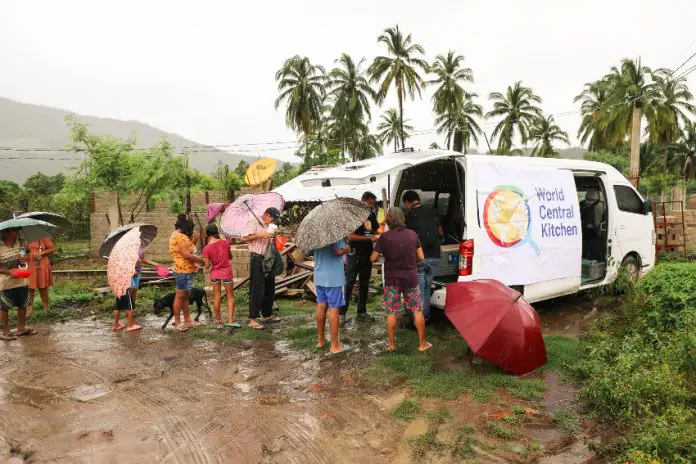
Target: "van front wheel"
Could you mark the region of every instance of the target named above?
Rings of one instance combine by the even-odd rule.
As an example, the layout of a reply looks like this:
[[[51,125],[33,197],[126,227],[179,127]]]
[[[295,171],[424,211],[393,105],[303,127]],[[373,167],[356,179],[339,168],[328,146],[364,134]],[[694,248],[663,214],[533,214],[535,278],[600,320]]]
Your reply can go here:
[[[634,283],[638,280],[640,273],[640,266],[638,260],[633,256],[628,256],[622,261],[621,268],[626,274],[629,278]]]

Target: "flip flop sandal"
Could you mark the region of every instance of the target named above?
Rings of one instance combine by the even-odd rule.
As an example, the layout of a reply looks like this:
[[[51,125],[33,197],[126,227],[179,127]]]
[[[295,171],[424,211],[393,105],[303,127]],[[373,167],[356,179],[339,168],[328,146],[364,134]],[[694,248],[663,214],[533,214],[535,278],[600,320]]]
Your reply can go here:
[[[119,324],[118,326],[114,327],[112,327],[112,331],[116,332],[117,331],[123,330],[125,327],[125,325],[123,324]]]
[[[9,334],[11,335],[0,335],[0,340],[3,341],[12,341],[17,340],[17,337],[15,335]]]
[[[142,326],[137,324],[132,327],[126,329],[127,332],[131,332],[141,330],[142,328]]]
[[[181,324],[179,325],[174,325],[175,330],[182,331],[180,332],[184,332],[188,331],[188,327],[185,325]]]
[[[15,334],[17,337],[24,336],[29,336],[38,334],[38,332],[36,330],[32,329],[25,329],[24,331],[20,332],[16,331]]]
[[[271,317],[273,318],[263,319],[262,318],[262,322],[267,324],[272,323],[270,324],[276,323],[280,323],[281,321],[281,319],[277,317]]]
[[[350,345],[344,345],[343,349],[342,350],[337,352],[333,352],[329,351],[328,354],[329,355],[336,355],[344,353],[352,350],[354,348]]]
[[[265,330],[265,326],[261,325],[248,325],[247,327],[252,329],[255,330]]]
[[[241,324],[237,322],[235,322],[231,324],[227,323],[224,324],[224,328],[241,328]]]

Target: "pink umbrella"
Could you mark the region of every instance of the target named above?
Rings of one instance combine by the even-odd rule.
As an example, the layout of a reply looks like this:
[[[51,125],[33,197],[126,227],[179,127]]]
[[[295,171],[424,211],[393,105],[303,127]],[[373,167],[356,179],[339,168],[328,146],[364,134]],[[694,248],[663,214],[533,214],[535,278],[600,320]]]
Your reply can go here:
[[[275,208],[282,212],[284,204],[283,198],[280,194],[273,192],[265,192],[267,193],[249,194],[240,197],[227,207],[222,217],[221,224],[221,228],[224,234],[229,237],[243,237],[250,233],[249,224],[260,220],[264,213],[269,208]]]
[[[134,274],[136,264],[138,260],[138,249],[141,245],[141,233],[139,228],[134,228],[125,234],[114,246],[110,253],[107,268],[107,275],[108,283],[112,291],[117,298],[124,296],[130,287],[131,283],[131,279]]]

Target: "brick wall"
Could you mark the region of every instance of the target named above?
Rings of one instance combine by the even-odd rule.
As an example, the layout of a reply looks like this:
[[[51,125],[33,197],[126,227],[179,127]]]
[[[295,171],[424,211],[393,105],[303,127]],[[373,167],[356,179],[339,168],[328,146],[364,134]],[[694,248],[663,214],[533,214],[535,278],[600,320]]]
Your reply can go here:
[[[168,241],[171,234],[174,230],[177,214],[171,213],[167,204],[157,204],[150,210],[139,214],[134,222],[150,223],[158,227],[158,235],[148,247],[147,251],[148,257],[154,260],[170,261],[170,256],[168,250]],[[90,216],[90,256],[96,257],[100,246],[105,237],[110,233],[111,229],[109,222],[109,210],[115,199],[114,194],[107,192],[94,192],[92,202],[92,212]],[[192,210],[197,214],[204,229],[207,223],[207,215],[206,192],[191,192],[191,199]],[[207,192],[207,198],[209,203],[226,202],[227,192]],[[132,198],[124,198],[122,202],[122,212],[125,222],[128,222]],[[192,212],[193,219],[197,229],[198,224]]]
[[[232,266],[235,278],[244,277],[249,277],[249,251],[247,245],[232,245]]]

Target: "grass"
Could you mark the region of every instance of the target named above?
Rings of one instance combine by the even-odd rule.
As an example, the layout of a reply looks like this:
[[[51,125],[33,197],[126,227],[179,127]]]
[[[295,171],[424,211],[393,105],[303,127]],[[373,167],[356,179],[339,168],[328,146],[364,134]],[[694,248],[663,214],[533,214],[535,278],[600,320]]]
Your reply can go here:
[[[448,447],[448,445],[440,441],[437,436],[438,431],[437,428],[432,428],[422,436],[409,440],[412,450],[412,459],[416,462],[422,462],[429,453],[433,453],[442,454]]]
[[[456,431],[455,440],[452,449],[452,456],[456,458],[465,459],[471,459],[475,458],[477,454],[475,448],[479,441],[472,435],[475,433],[475,427],[468,425],[460,428]]]
[[[554,423],[562,430],[566,433],[570,435],[575,435],[579,433],[582,421],[581,417],[573,411],[563,410],[558,410],[554,415]]]
[[[517,437],[518,433],[514,430],[503,425],[497,422],[486,422],[486,429],[489,434],[495,437],[506,440],[511,440]]]
[[[410,399],[406,399],[399,404],[396,408],[389,413],[391,417],[398,421],[408,423],[415,419],[422,411],[421,407],[417,401]]]
[[[581,354],[582,348],[582,342],[575,338],[560,336],[547,336],[545,339],[545,344],[549,355],[547,364],[539,369],[540,372],[551,371],[558,371],[564,373],[568,372],[569,368],[576,363],[578,358]]]
[[[428,417],[431,423],[439,425],[443,424],[447,422],[453,418],[453,414],[446,407],[442,407],[437,410],[429,414]]]

